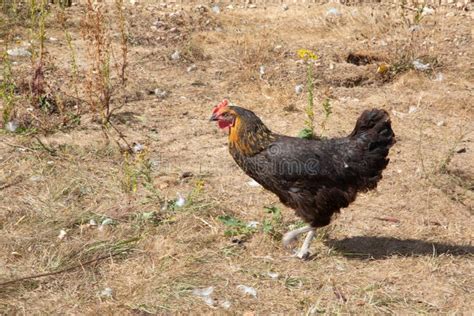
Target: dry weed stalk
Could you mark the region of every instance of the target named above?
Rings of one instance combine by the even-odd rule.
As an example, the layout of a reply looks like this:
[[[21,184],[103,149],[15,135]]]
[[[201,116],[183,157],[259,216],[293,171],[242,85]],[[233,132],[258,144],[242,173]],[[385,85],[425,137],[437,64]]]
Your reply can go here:
[[[106,26],[106,16],[104,6],[91,0],[87,0],[86,7],[86,12],[82,24],[82,28],[83,36],[88,43],[88,51],[91,62],[90,68],[87,74],[86,87],[88,98],[88,102],[93,112],[100,114],[103,125],[109,122],[111,112],[110,103],[112,96],[112,91],[110,67],[111,43],[109,35]]]
[[[86,7],[86,12],[82,22],[82,33],[84,38],[88,44],[88,51],[90,59],[92,62],[87,74],[86,85],[87,96],[91,111],[99,115],[104,135],[108,139],[111,131],[115,132],[120,140],[114,139],[119,147],[122,149],[119,140],[125,143],[128,151],[131,151],[131,145],[125,140],[125,135],[114,126],[110,120],[112,114],[118,107],[112,109],[112,99],[114,95],[114,84],[112,76],[111,58],[113,57],[112,42],[109,30],[110,24],[108,20],[106,8],[104,4],[96,3],[92,0],[87,0]],[[116,63],[117,72],[123,87],[126,82],[126,74],[128,47],[127,48],[128,36],[126,32],[125,19],[122,8],[123,4],[123,0],[116,0],[116,9],[119,16],[119,24],[121,35],[121,41],[122,61],[120,66]]]
[[[117,71],[119,75],[123,87],[126,83],[127,79],[126,74],[126,69],[128,65],[128,34],[124,12],[123,7],[123,0],[116,0],[115,5],[118,18],[119,28],[120,33],[121,55],[121,61],[120,65],[116,62]]]

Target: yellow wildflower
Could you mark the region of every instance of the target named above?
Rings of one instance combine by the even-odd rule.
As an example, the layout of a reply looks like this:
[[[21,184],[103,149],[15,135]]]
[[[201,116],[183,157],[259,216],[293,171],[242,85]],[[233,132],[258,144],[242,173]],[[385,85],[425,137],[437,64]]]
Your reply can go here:
[[[305,60],[317,60],[318,58],[319,57],[310,50],[306,49],[299,49],[297,52],[298,57]]]

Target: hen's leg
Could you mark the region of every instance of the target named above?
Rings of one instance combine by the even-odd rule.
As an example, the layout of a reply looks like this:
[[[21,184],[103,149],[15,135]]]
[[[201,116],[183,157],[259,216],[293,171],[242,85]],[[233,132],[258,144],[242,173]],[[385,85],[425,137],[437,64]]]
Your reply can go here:
[[[302,246],[300,249],[296,254],[297,257],[301,259],[307,259],[309,256],[310,255],[309,248],[313,239],[315,235],[315,230],[316,229],[312,228],[311,229],[307,234]]]
[[[289,248],[289,245],[300,235],[307,232],[314,230],[310,225],[290,231],[285,234],[282,239],[283,244],[285,248]]]

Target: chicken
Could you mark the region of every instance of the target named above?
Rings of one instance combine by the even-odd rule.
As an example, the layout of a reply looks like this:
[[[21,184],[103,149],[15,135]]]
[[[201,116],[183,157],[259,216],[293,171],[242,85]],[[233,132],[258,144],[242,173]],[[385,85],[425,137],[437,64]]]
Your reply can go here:
[[[283,237],[283,243],[286,248],[302,234],[307,233],[302,246],[296,253],[297,257],[304,259],[308,257],[310,244],[315,235],[315,229],[329,224],[333,215],[354,201],[358,192],[363,192],[376,188],[378,182],[382,177],[382,172],[390,161],[387,157],[390,147],[396,142],[387,111],[378,109],[366,110],[361,114],[352,133],[345,137],[329,139],[316,139],[310,140],[280,135],[270,131],[252,111],[236,106],[231,105],[225,100],[213,109],[211,121],[217,121],[219,128],[228,130],[229,152],[243,171],[266,189],[276,194],[284,205],[295,210],[297,215],[309,225],[286,233]]]

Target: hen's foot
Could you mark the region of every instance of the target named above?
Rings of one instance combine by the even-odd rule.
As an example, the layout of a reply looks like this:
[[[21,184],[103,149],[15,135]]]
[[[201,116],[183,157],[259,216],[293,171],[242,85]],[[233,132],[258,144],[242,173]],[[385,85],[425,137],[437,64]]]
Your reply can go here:
[[[286,249],[290,249],[291,244],[298,238],[298,236],[302,234],[310,231],[314,229],[313,228],[309,226],[304,226],[306,227],[299,228],[288,232],[283,236],[282,240],[283,244]]]
[[[309,258],[310,254],[309,248],[310,248],[311,243],[314,238],[315,234],[315,229],[313,228],[310,229],[312,230],[309,230],[301,248],[297,251],[295,255],[299,258],[303,260],[305,260]]]

